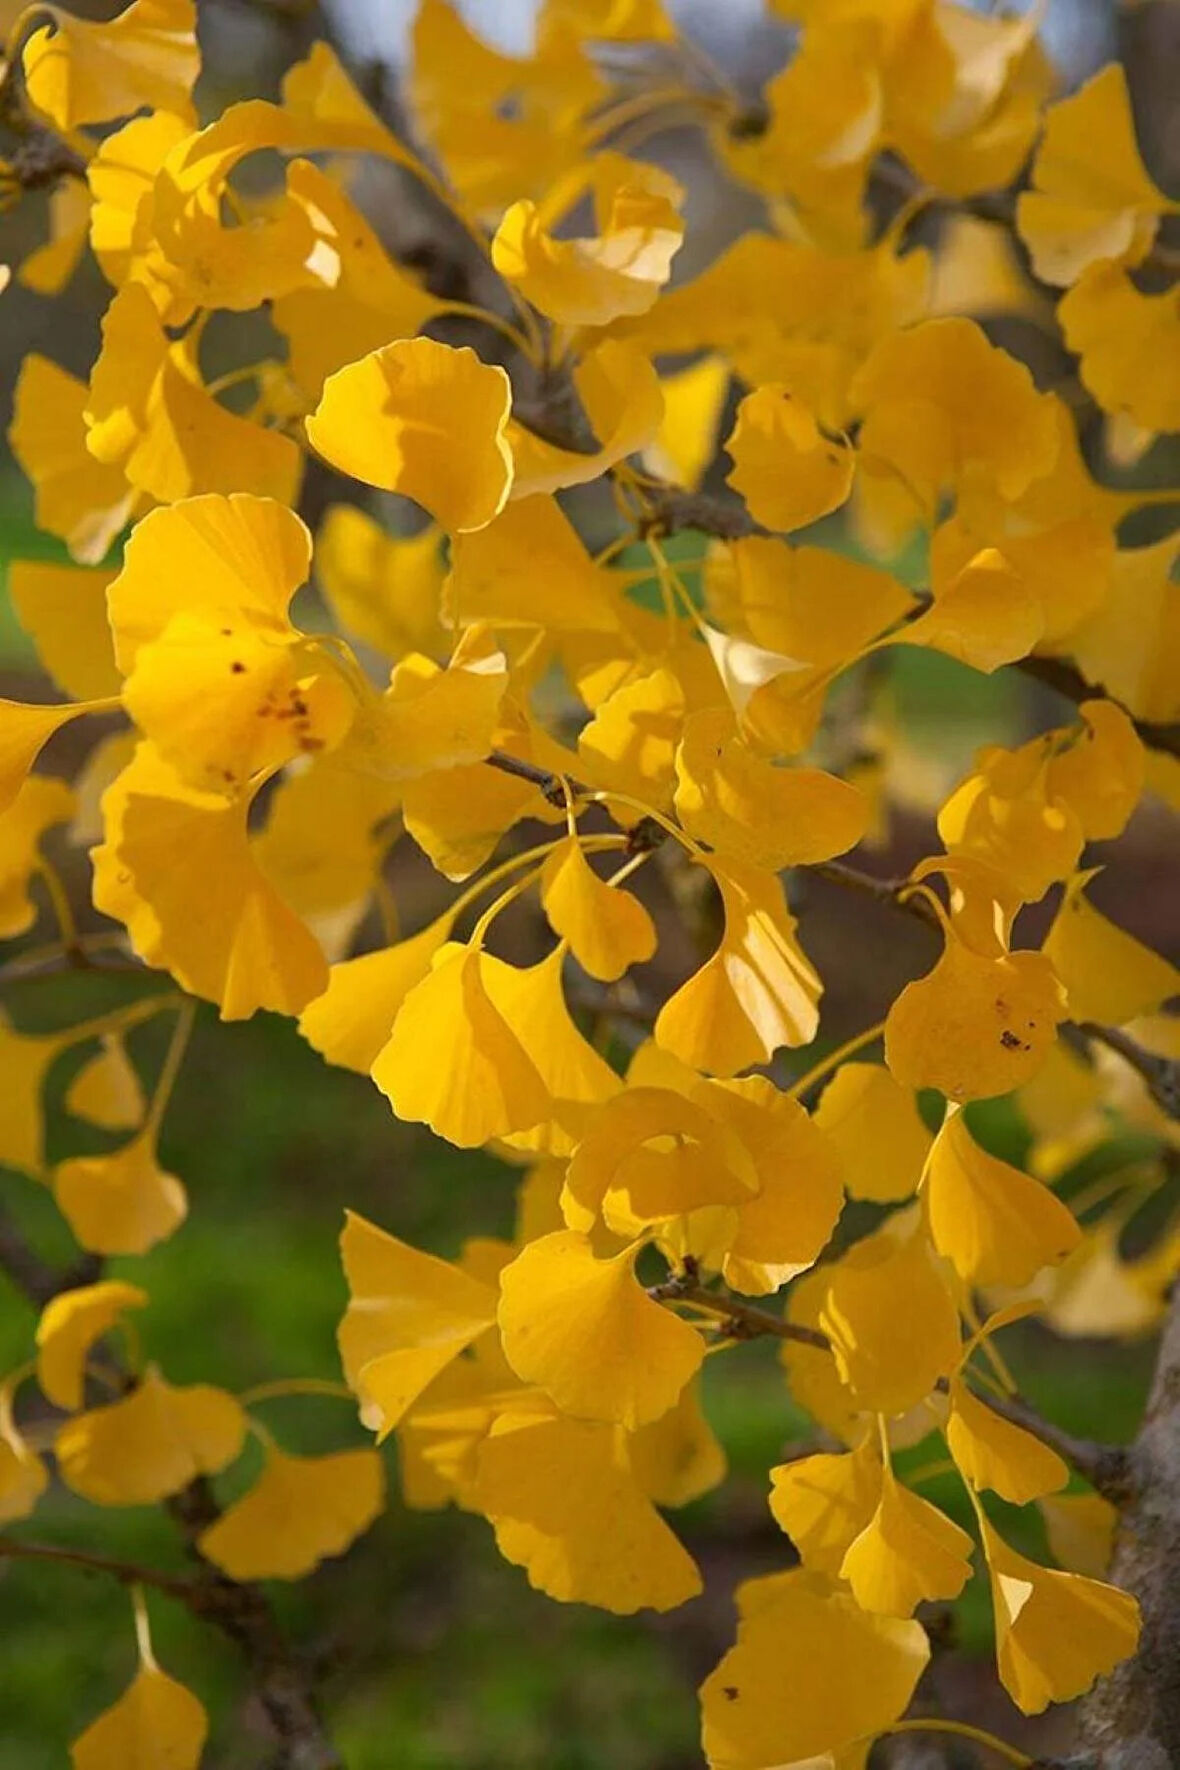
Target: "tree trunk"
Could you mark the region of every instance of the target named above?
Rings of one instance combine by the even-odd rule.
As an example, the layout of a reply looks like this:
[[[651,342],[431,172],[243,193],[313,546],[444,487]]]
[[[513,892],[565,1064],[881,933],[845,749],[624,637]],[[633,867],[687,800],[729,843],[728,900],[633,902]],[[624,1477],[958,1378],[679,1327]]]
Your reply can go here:
[[[1111,1575],[1114,1582],[1136,1595],[1142,1609],[1143,1631],[1139,1652],[1098,1685],[1082,1707],[1083,1763],[1097,1770],[1176,1770],[1180,1763],[1180,1284],[1173,1290],[1146,1415],[1131,1454],[1131,1492],[1121,1517]]]

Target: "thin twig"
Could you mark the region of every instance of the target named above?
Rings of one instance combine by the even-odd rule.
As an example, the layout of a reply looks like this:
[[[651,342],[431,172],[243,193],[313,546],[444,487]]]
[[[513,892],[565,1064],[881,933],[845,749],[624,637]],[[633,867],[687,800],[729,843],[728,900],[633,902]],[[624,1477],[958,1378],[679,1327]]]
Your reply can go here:
[[[0,1558],[35,1560],[71,1565],[87,1572],[104,1574],[128,1585],[141,1584],[160,1591],[196,1609],[197,1587],[194,1581],[170,1577],[151,1568],[71,1547],[15,1539],[6,1535],[0,1535]]]
[[[60,1269],[45,1261],[27,1241],[18,1227],[4,1211],[0,1209],[0,1268],[35,1307],[41,1308],[56,1295],[94,1282],[101,1273],[101,1260],[95,1255],[85,1254],[68,1269]]]
[[[1089,682],[1073,664],[1063,658],[1030,656],[1017,662],[1016,668],[1076,704],[1093,699],[1106,699],[1122,705],[1101,687]],[[1180,757],[1180,722],[1161,723],[1140,719],[1128,714],[1141,740],[1152,749]],[[1180,503],[1180,491],[1176,497]]]
[[[574,797],[584,797],[593,790],[577,780],[544,768],[495,748],[484,759],[487,765],[535,785],[547,801],[562,808],[566,801],[566,787]]]
[[[728,1338],[749,1339],[770,1336],[807,1345],[823,1351],[831,1350],[831,1341],[822,1331],[791,1322],[782,1317],[748,1304],[731,1294],[710,1289],[698,1280],[695,1262],[687,1262],[685,1270],[648,1289],[648,1296],[658,1302],[685,1302],[717,1316]]]
[[[1037,1410],[1017,1396],[1003,1396],[989,1392],[985,1405],[1011,1423],[1024,1429],[1055,1451],[1102,1495],[1116,1505],[1125,1505],[1132,1492],[1132,1459],[1125,1447],[1078,1437],[1043,1417]]]
[[[1150,1052],[1121,1030],[1091,1022],[1081,1022],[1076,1029],[1087,1038],[1102,1044],[1114,1051],[1141,1075],[1151,1098],[1169,1118],[1180,1121],[1180,1062]]]
[[[837,860],[810,864],[803,870],[871,898],[878,903],[904,911],[932,928],[939,928],[938,918],[923,893],[913,893],[913,880],[906,878],[879,878]]]

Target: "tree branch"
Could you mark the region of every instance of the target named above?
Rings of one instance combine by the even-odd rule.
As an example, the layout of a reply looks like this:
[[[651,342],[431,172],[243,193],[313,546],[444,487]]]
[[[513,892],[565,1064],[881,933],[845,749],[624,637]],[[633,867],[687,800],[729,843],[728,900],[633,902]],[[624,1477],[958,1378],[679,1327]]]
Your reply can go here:
[[[907,878],[880,878],[838,861],[812,863],[801,869],[866,896],[881,904],[904,911],[932,928],[939,928],[939,919],[924,894],[914,892],[914,882]]]
[[[712,1290],[699,1281],[696,1263],[689,1259],[683,1271],[648,1289],[648,1296],[658,1302],[685,1302],[716,1315],[727,1337],[739,1340],[770,1336],[807,1345],[826,1352],[832,1348],[828,1336],[819,1330],[793,1323],[780,1316],[753,1306],[730,1294]]]
[[[15,1539],[7,1535],[0,1535],[0,1559],[23,1559],[62,1563],[93,1573],[101,1573],[128,1585],[140,1584],[162,1592],[198,1610],[199,1606],[195,1602],[197,1588],[194,1582],[170,1577],[153,1569],[76,1548]]]
[[[1174,1286],[1146,1415],[1130,1454],[1133,1493],[1121,1516],[1111,1572],[1112,1580],[1138,1598],[1143,1619],[1139,1650],[1099,1683],[1082,1705],[1082,1741],[1096,1770],[1174,1770],[1180,1760],[1180,1605],[1177,1601],[1176,1571],[1180,1564],[1180,1286]]]
[[[1063,658],[1030,656],[1019,661],[1015,667],[1021,672],[1055,691],[1075,704],[1091,699],[1108,699],[1120,704],[1100,686],[1089,683],[1074,664]],[[1161,723],[1137,719],[1129,715],[1142,741],[1150,748],[1180,757],[1180,722]],[[1180,490],[1176,498],[1180,504]]]
[[[1114,1051],[1140,1074],[1152,1099],[1169,1118],[1180,1121],[1180,1063],[1148,1051],[1120,1029],[1089,1022],[1078,1023],[1078,1031],[1087,1038],[1103,1044]]]
[[[0,1209],[0,1268],[36,1308],[41,1308],[59,1293],[95,1282],[101,1271],[101,1260],[95,1255],[85,1254],[69,1269],[60,1269],[45,1261],[27,1241],[7,1213]]]
[[[1032,1434],[1053,1450],[1112,1504],[1121,1507],[1129,1502],[1132,1492],[1133,1472],[1130,1454],[1126,1447],[1078,1437],[1046,1419],[1034,1408],[1017,1396],[999,1396],[989,1391],[984,1401],[992,1411]]]

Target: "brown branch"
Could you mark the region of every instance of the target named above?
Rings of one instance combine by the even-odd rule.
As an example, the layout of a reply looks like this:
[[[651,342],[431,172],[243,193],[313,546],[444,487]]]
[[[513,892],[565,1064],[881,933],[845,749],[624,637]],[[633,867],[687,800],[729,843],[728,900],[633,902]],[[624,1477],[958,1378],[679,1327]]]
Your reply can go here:
[[[544,768],[495,748],[483,760],[491,767],[535,785],[548,802],[560,808],[566,804],[566,787],[573,797],[586,797],[594,790],[575,779]]]
[[[823,1351],[831,1350],[831,1341],[822,1331],[791,1322],[782,1317],[748,1304],[731,1294],[710,1289],[698,1280],[696,1262],[689,1260],[683,1271],[648,1289],[648,1296],[660,1303],[686,1302],[716,1315],[727,1337],[739,1340],[770,1336],[807,1345]]]
[[[194,1600],[197,1590],[195,1582],[169,1577],[153,1569],[76,1548],[30,1541],[22,1541],[0,1534],[0,1559],[23,1559],[66,1564],[88,1572],[106,1575],[128,1585],[144,1585],[160,1591],[199,1610]]]
[[[326,1734],[312,1692],[314,1668],[286,1642],[271,1604],[259,1585],[234,1581],[205,1559],[197,1545],[199,1536],[222,1514],[207,1478],[199,1477],[167,1502],[167,1509],[184,1536],[189,1553],[201,1570],[201,1578],[191,1586],[190,1608],[216,1626],[238,1646],[252,1671],[254,1689],[281,1745],[274,1770],[344,1770],[343,1761]]]
[[[672,535],[686,530],[696,530],[722,540],[735,540],[752,536],[764,536],[771,533],[752,518],[742,499],[703,492],[690,492],[666,483],[653,488],[645,484],[643,490],[647,510],[637,526],[640,539],[650,534]]]
[[[991,1410],[1040,1439],[1115,1506],[1125,1506],[1131,1497],[1133,1473],[1129,1451],[1126,1447],[1078,1437],[1044,1418],[1037,1410],[1017,1396],[999,1396],[990,1391],[984,1399]]]
[[[923,893],[914,893],[914,882],[906,878],[880,878],[838,861],[812,863],[802,870],[869,897],[881,904],[901,910],[932,928],[940,927],[937,915]]]
[[[1121,1030],[1089,1022],[1078,1023],[1078,1030],[1087,1038],[1103,1044],[1114,1051],[1140,1074],[1152,1099],[1169,1118],[1180,1121],[1180,1062],[1159,1056],[1147,1050]]]
[[[101,1261],[97,1256],[85,1254],[69,1269],[60,1269],[45,1261],[27,1241],[18,1227],[4,1211],[0,1209],[0,1268],[35,1307],[41,1308],[59,1293],[95,1282],[101,1271]]]
[[[1016,668],[1076,704],[1091,699],[1108,699],[1121,706],[1116,698],[1097,685],[1089,683],[1077,668],[1067,660],[1055,657],[1029,657],[1019,661]],[[1138,719],[1129,714],[1140,738],[1148,747],[1180,757],[1180,722],[1161,723]],[[1180,504],[1180,489],[1176,500]]]

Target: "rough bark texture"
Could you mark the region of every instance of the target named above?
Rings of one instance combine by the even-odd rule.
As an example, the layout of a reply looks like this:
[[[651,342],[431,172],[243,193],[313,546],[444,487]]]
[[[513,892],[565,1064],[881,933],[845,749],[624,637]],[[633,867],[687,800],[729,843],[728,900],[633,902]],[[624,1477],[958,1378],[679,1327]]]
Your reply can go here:
[[[1139,1653],[1098,1685],[1082,1709],[1083,1763],[1097,1770],[1175,1770],[1180,1764],[1180,1285],[1174,1290],[1146,1416],[1132,1452],[1132,1494],[1123,1510],[1112,1571],[1113,1581],[1136,1595],[1143,1612],[1143,1633]]]

